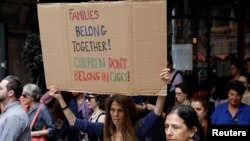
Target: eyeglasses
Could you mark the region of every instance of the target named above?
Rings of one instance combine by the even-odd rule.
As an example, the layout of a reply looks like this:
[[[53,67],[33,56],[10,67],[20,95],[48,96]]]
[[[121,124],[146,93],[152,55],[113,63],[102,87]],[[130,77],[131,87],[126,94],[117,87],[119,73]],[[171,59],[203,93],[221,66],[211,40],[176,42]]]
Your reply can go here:
[[[93,98],[95,98],[95,96],[91,96],[87,95],[89,96],[85,96],[85,100],[88,100],[89,101]]]
[[[25,93],[21,95],[24,97],[22,98],[25,98],[29,95]]]

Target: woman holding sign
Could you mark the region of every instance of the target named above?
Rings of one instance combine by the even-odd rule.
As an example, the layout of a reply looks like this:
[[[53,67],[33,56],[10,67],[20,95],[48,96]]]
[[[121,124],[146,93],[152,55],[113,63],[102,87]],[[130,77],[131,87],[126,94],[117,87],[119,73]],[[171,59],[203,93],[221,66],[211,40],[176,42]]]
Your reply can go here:
[[[68,107],[65,102],[59,90],[56,86],[49,86],[50,95],[56,98],[59,102],[65,115],[71,126],[76,126],[87,132],[89,136],[101,138],[106,141],[116,141],[120,140],[131,141],[144,141],[147,134],[152,131],[151,129],[156,126],[161,126],[161,116],[163,108],[165,101],[165,96],[158,96],[157,100],[156,105],[153,111],[143,118],[138,120],[135,105],[131,97],[122,95],[114,95],[109,98],[106,109],[106,116],[105,123],[93,123],[89,121],[76,118],[72,112]],[[160,75],[160,78],[163,79],[169,80],[169,69],[164,69]],[[102,134],[104,129],[104,135]]]

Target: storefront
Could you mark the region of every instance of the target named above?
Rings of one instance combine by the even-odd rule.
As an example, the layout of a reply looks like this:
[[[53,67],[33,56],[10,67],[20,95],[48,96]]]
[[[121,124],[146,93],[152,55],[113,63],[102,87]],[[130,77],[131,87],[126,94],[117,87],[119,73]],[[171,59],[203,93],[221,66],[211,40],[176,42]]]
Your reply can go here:
[[[250,12],[247,7],[250,5],[250,2],[246,0],[201,0],[168,0],[167,10],[168,16],[168,52],[172,55],[176,69],[183,71],[188,80],[192,85],[191,87],[193,91],[204,92],[209,91],[215,78],[229,77],[229,66],[231,60],[237,58],[244,62],[244,66],[248,74],[250,72],[247,61],[249,61],[250,49],[250,28],[249,24],[250,20]]]

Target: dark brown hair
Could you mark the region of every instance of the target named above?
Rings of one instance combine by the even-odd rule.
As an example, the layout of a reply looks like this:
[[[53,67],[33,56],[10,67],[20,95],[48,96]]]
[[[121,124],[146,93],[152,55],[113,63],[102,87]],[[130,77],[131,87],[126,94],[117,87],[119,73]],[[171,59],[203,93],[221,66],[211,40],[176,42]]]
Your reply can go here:
[[[117,102],[120,105],[124,112],[124,123],[122,128],[123,138],[124,136],[124,141],[135,141],[137,140],[135,132],[134,127],[138,119],[136,108],[134,103],[131,97],[122,95],[114,95],[108,100],[107,104],[106,109],[107,114],[106,114],[104,130],[104,140],[110,140],[112,136],[116,131],[116,128],[112,121],[111,115],[110,114],[111,106],[113,102]]]
[[[14,94],[17,99],[21,96],[23,88],[23,86],[21,82],[18,77],[13,75],[10,75],[6,77],[2,80],[7,80],[8,82],[6,87],[7,89],[7,91],[13,90],[14,92]]]

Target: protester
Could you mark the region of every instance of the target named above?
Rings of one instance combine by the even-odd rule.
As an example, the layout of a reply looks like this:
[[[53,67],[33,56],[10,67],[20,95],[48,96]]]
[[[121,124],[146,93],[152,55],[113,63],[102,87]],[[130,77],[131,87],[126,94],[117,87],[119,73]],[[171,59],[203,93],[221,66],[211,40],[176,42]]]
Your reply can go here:
[[[166,117],[165,126],[165,130],[167,141],[191,141],[204,141],[204,132],[201,124],[195,111],[190,105],[185,105],[181,104],[173,107],[167,115]]]
[[[243,73],[244,75],[244,71],[243,66],[241,61],[237,59],[234,59],[230,61],[230,64],[229,69],[230,75],[229,77],[225,77],[217,78],[215,82],[214,81],[214,86],[210,92],[212,96],[210,101],[213,102],[214,102],[214,106],[215,108],[218,104],[223,103],[227,101],[227,93],[225,93],[226,91],[227,85],[232,81],[239,80],[240,76],[242,76]]]
[[[105,119],[105,101],[106,97],[105,95],[95,94],[88,94],[85,96],[86,102],[86,104],[89,106],[87,107],[93,111],[89,119],[89,121],[94,122],[100,122],[104,123]]]
[[[105,141],[108,140],[119,140],[140,141],[144,141],[146,136],[148,132],[154,132],[150,129],[156,126],[160,126],[161,120],[161,116],[163,108],[165,101],[165,96],[158,96],[156,104],[155,109],[142,119],[138,120],[135,105],[131,97],[122,95],[114,95],[108,100],[106,110],[106,116],[105,123],[93,123],[86,120],[76,118],[75,116],[66,104],[58,88],[53,85],[49,87],[50,94],[58,100],[70,125],[75,126],[86,131],[89,136],[101,138],[103,137]],[[162,73],[160,74],[160,78],[169,80],[169,69],[164,69]],[[104,135],[102,134],[104,129]]]
[[[228,81],[239,80],[239,78],[243,73],[243,66],[241,61],[239,60],[234,60],[230,62],[230,80]]]
[[[89,109],[93,111],[89,119],[90,122],[97,123],[104,123],[105,121],[105,114],[106,116],[105,109],[105,103],[106,95],[94,94],[88,94],[85,96],[86,102],[86,103]],[[88,134],[83,130],[80,132],[83,134],[82,138],[86,140],[93,141],[97,141],[101,140],[100,138],[88,137]]]
[[[56,128],[56,132],[53,138],[50,138],[50,141],[57,141],[59,132],[62,127],[63,121],[66,119],[64,115],[63,111],[57,109],[60,109],[60,105],[57,100],[53,97],[49,95],[48,91],[46,92],[42,95],[40,99],[40,103],[45,104],[48,109],[51,115],[53,120],[54,120]],[[66,98],[68,98],[67,96]]]
[[[190,105],[190,101],[189,98],[190,100],[190,95],[189,90],[187,84],[183,83],[179,83],[181,84],[176,85],[175,92],[176,104],[183,104]]]
[[[239,81],[243,83],[246,89],[243,95],[242,99],[242,103],[244,103],[250,105],[250,95],[249,84],[249,80],[247,79],[249,79],[247,75],[242,75],[239,77]]]
[[[55,134],[56,129],[55,127],[55,123],[49,111],[46,106],[40,103],[41,91],[39,87],[37,85],[29,83],[29,84],[24,85],[22,95],[24,104],[28,105],[27,110],[30,122],[31,133],[31,137],[43,137],[47,140],[49,140],[49,138],[53,138]],[[38,114],[37,116],[35,115]]]
[[[170,70],[171,76],[170,75],[170,80],[168,82],[168,89],[166,99],[166,103],[164,108],[165,110],[163,111],[167,111],[172,108],[175,104],[175,91],[176,85],[180,84],[184,82],[184,80],[183,76],[181,72],[176,70],[173,66],[173,61],[171,56],[169,55],[168,54],[167,66]]]
[[[29,120],[28,116],[25,111],[24,109],[18,100],[22,93],[23,86],[18,77],[12,75],[5,77],[0,83],[0,103],[2,106],[2,114],[0,118],[0,141],[29,141],[31,140],[31,136]]]
[[[205,135],[207,135],[208,129],[208,123],[209,125],[208,116],[209,108],[208,99],[205,98],[207,97],[201,96],[195,96],[193,97],[192,97],[190,101],[191,101],[190,105],[192,106],[190,107],[193,107],[197,114],[198,118],[201,123],[204,130]]]
[[[249,125],[250,123],[250,106],[245,104],[241,102],[243,94],[244,94],[245,90],[245,88],[242,82],[235,80],[237,81],[231,81],[228,86],[227,88],[228,102],[223,103],[216,106],[212,114],[211,118],[211,122],[212,124],[223,125],[239,125],[237,124],[244,125]]]
[[[84,119],[88,120],[92,112],[87,106],[86,100],[85,98],[86,94],[85,93],[77,92],[72,92],[73,97],[70,101],[69,104],[69,108],[72,112],[76,118],[80,119]],[[62,140],[73,141],[81,141],[83,137],[83,136],[81,133],[81,129],[78,129],[80,128],[73,126],[75,127],[70,127],[70,123],[69,125],[68,120],[65,119],[63,122],[62,128],[59,130],[58,135],[58,141],[64,141]]]

